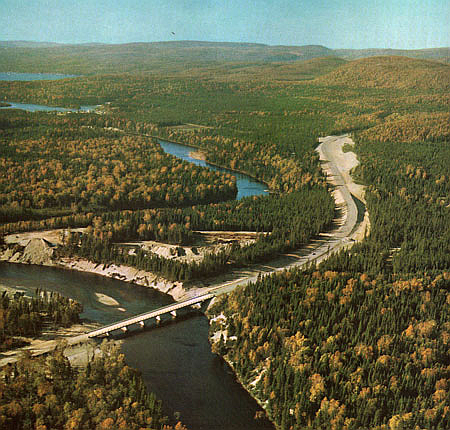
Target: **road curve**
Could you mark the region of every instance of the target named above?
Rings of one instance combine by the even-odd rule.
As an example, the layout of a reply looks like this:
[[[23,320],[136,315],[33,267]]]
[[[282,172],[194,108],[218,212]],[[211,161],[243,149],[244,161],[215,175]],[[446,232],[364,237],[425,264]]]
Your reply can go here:
[[[330,231],[321,235],[306,247],[283,258],[279,258],[268,264],[256,266],[250,270],[233,270],[228,282],[220,282],[202,291],[209,292],[219,295],[231,292],[238,286],[257,281],[258,276],[269,274],[294,267],[302,267],[314,261],[318,263],[324,260],[331,254],[343,248],[351,247],[356,241],[361,239],[368,225],[368,214],[365,208],[364,221],[358,223],[358,209],[352,194],[364,203],[364,187],[353,182],[349,172],[359,164],[355,154],[351,152],[343,152],[343,145],[353,146],[355,144],[347,134],[342,136],[329,136],[319,139],[320,145],[316,148],[322,162],[322,168],[327,177],[328,182],[334,187],[333,195],[339,214],[334,221],[335,227]]]
[[[194,287],[176,303],[168,306],[177,306],[180,302],[210,294],[217,296],[231,292],[237,287],[257,280],[259,276],[273,273],[295,267],[302,267],[312,262],[320,262],[327,258],[331,253],[343,248],[352,246],[361,231],[366,228],[365,224],[368,220],[367,209],[363,222],[358,223],[358,209],[352,195],[356,195],[364,203],[364,187],[354,183],[350,175],[350,170],[358,164],[356,156],[352,151],[344,153],[342,149],[344,145],[354,145],[353,141],[346,135],[342,136],[330,136],[319,139],[320,144],[317,148],[322,164],[322,168],[327,176],[328,182],[334,186],[333,196],[339,215],[334,221],[335,226],[332,230],[322,234],[318,238],[302,249],[263,265],[256,265],[250,268],[234,270],[222,277],[207,288],[203,287]],[[84,334],[68,339],[69,346],[87,341],[94,332]],[[133,318],[119,322],[120,327],[130,324],[138,317]],[[96,331],[101,333],[104,328]],[[155,310],[156,314],[160,310]]]

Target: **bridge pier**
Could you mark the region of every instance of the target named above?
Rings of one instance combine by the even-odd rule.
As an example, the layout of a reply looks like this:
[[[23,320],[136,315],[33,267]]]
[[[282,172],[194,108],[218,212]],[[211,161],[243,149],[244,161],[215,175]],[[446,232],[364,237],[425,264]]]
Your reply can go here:
[[[160,324],[162,315],[170,314],[174,320],[177,316],[177,311],[183,308],[192,306],[194,308],[201,309],[202,303],[214,297],[214,294],[209,293],[181,302],[177,302],[149,312],[114,323],[92,331],[86,334],[87,338],[92,338],[102,336],[109,337],[112,331],[120,330],[125,333],[129,332],[129,327],[134,324],[139,324],[140,327],[145,328],[145,320],[152,318],[155,318],[157,326]]]

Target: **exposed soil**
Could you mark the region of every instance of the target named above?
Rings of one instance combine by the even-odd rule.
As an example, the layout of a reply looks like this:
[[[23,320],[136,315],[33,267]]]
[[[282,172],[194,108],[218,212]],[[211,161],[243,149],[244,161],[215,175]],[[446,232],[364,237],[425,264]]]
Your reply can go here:
[[[0,367],[17,361],[27,352],[34,356],[43,354],[54,350],[57,346],[65,341],[67,342],[77,336],[100,327],[100,324],[92,323],[75,324],[68,328],[60,328],[56,329],[49,327],[43,331],[41,335],[37,338],[19,337],[17,338],[27,343],[27,345],[23,347],[0,353]],[[71,346],[71,349],[67,350],[66,355],[68,356],[78,349],[85,351],[94,347],[95,343],[88,344],[90,345],[76,346]],[[79,359],[75,364],[82,364]]]
[[[353,182],[349,172],[359,163],[354,153],[341,151],[344,145],[354,145],[353,141],[347,136],[329,136],[321,139],[321,143],[317,149],[323,162],[323,169],[327,174],[329,182],[335,186],[333,194],[339,215],[334,221],[334,227],[329,231],[320,235],[305,247],[295,252],[279,256],[267,263],[232,271],[218,277],[184,284],[180,282],[170,282],[152,273],[138,270],[127,266],[101,265],[83,259],[65,258],[53,261],[53,248],[61,244],[64,230],[58,230],[7,235],[5,241],[10,247],[0,255],[0,260],[24,263],[52,265],[77,270],[90,272],[154,288],[171,295],[177,300],[189,298],[212,289],[228,292],[238,285],[254,281],[259,274],[272,272],[295,266],[301,266],[312,261],[319,262],[326,258],[331,253],[343,248],[352,246],[355,241],[362,240],[369,227],[369,222],[367,210],[361,217],[352,194],[364,203],[364,187]],[[141,247],[164,257],[186,261],[197,261],[202,259],[206,253],[219,250],[238,242],[242,245],[255,241],[260,233],[250,232],[196,232],[197,236],[195,246],[183,247],[150,241],[123,243],[119,245],[129,247],[131,252],[137,247]],[[83,228],[75,230],[83,233]]]

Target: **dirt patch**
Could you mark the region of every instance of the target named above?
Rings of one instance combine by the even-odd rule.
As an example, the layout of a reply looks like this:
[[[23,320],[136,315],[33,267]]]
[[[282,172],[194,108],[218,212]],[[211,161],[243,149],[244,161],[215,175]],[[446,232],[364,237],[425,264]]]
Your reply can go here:
[[[151,241],[140,241],[121,243],[116,243],[115,245],[126,248],[130,254],[135,253],[137,249],[142,249],[162,257],[188,263],[202,261],[205,256],[210,253],[216,253],[230,248],[233,244],[237,243],[241,246],[247,245],[255,242],[260,235],[267,233],[253,232],[213,231],[194,231],[194,243],[190,246],[183,246],[167,244],[161,242]]]
[[[60,229],[41,231],[36,231],[6,235],[4,239],[6,244],[10,245],[17,244],[21,246],[25,246],[33,239],[39,238],[44,240],[53,246],[63,244],[63,238],[70,232],[78,232],[83,233],[85,230],[85,228],[78,228],[74,229]]]
[[[100,324],[94,323],[84,323],[73,325],[68,328],[60,328],[56,329],[49,327],[43,331],[41,335],[37,338],[20,337],[19,339],[27,342],[27,346],[0,353],[0,367],[15,362],[21,358],[25,353],[29,353],[33,356],[40,355],[54,350],[58,345],[75,337],[100,327]]]
[[[206,154],[200,151],[191,151],[190,153],[189,151],[189,156],[194,159],[205,161],[206,161]]]
[[[206,129],[213,129],[213,127],[209,126],[200,125],[198,124],[186,123],[184,124],[177,125],[175,126],[171,126],[170,129],[180,131],[192,131]]]

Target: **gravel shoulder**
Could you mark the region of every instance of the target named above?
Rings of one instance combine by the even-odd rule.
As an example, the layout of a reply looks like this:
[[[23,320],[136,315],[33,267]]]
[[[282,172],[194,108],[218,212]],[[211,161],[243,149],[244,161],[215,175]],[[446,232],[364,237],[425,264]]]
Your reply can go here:
[[[368,211],[366,207],[362,222],[358,220],[358,208],[352,195],[365,204],[364,191],[364,186],[355,183],[350,174],[351,170],[359,164],[355,152],[343,152],[344,145],[354,146],[354,143],[348,135],[341,136],[329,136],[319,139],[320,145],[316,148],[322,162],[322,168],[326,175],[329,183],[334,186],[333,196],[339,215],[335,218],[332,230],[322,234],[303,248],[289,254],[283,255],[266,264],[254,266],[250,269],[235,270],[221,277],[211,284],[209,289],[203,292],[214,292],[218,295],[230,292],[238,286],[257,281],[258,276],[288,269],[294,267],[303,267],[312,262],[319,263],[327,258],[330,254],[345,248],[350,248],[354,243],[362,240],[370,228]]]

